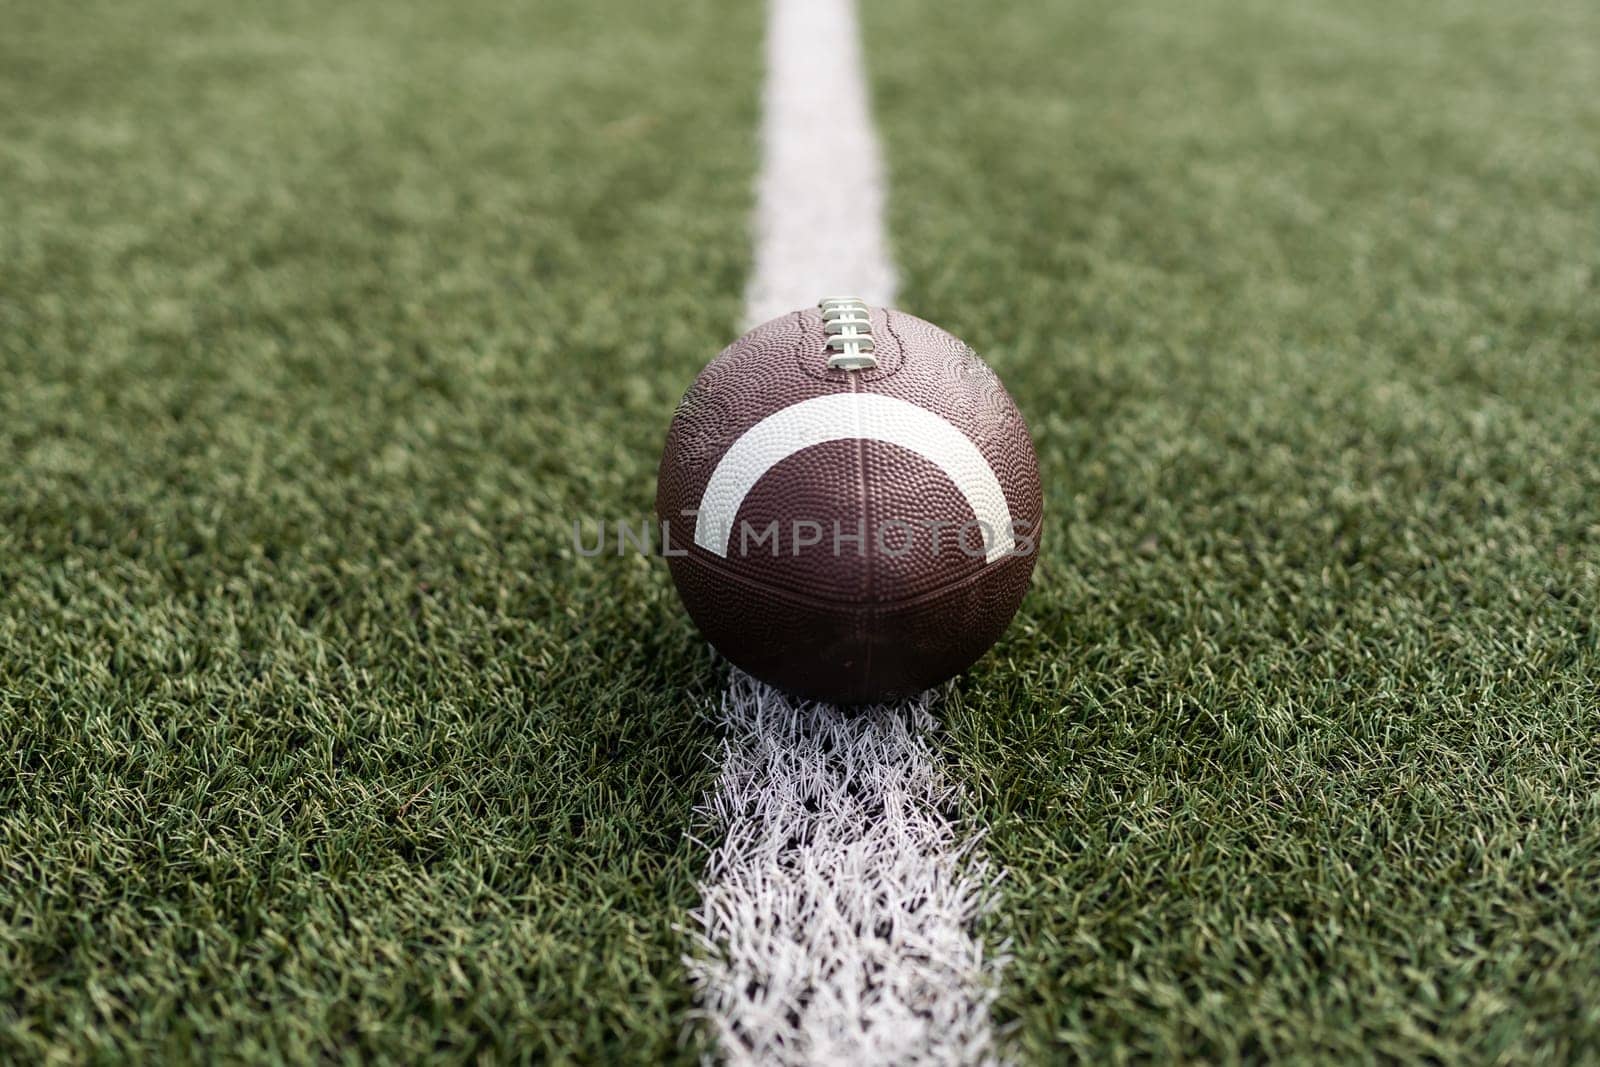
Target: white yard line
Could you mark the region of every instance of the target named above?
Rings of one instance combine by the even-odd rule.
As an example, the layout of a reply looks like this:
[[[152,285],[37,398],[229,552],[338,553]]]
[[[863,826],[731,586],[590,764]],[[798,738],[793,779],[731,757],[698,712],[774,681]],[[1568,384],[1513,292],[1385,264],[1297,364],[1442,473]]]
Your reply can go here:
[[[722,701],[724,752],[720,776],[701,813],[715,836],[695,913],[700,951],[686,961],[703,1016],[715,1034],[722,1059],[733,1064],[981,1064],[999,1059],[989,1015],[1001,957],[987,954],[972,928],[992,899],[993,877],[958,821],[958,791],[926,740],[935,728],[929,699],[863,712],[797,702],[735,670]],[[853,0],[771,0],[755,269],[746,297],[750,325],[834,294],[857,295],[874,304],[892,304],[895,282],[884,226],[883,167],[869,111]]]
[[[884,227],[885,183],[880,149],[870,115],[854,0],[769,0],[761,173],[759,177],[754,270],[746,296],[746,323],[752,326],[830,295],[856,295],[870,304],[892,305],[895,294],[895,272]]]
[[[709,859],[695,918],[702,950],[686,962],[723,1059],[730,1064],[985,1064],[999,1061],[989,1013],[1003,956],[987,954],[972,928],[992,900],[993,876],[955,820],[958,792],[926,740],[935,727],[927,699],[863,712],[799,703],[735,670],[722,704],[725,753],[719,778],[703,813],[722,836]]]

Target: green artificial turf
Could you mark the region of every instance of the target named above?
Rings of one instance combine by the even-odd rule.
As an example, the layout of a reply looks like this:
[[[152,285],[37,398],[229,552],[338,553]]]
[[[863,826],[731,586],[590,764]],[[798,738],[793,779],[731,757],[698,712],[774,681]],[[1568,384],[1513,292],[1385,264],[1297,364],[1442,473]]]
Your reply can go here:
[[[737,331],[748,264],[761,5],[725,2],[0,3],[0,1060],[237,1059],[688,1059],[683,923],[703,854],[686,836],[716,760],[705,709],[722,681],[656,561],[573,554],[571,519],[647,515],[664,423],[694,371]],[[863,6],[878,115],[888,147],[903,305],[964,335],[991,359],[1030,418],[1046,479],[1048,534],[1035,588],[1007,639],[951,692],[942,742],[1009,877],[991,933],[1014,951],[998,1013],[1024,1061],[1303,1057],[1502,1062],[1591,1058],[1600,1042],[1600,15],[1588,4],[1046,3],[958,5],[878,0]]]
[[[949,750],[990,828],[989,855],[1010,873],[996,932],[1016,953],[999,1009],[1028,1059],[1393,1059],[1432,1062],[1559,1062],[1600,1056],[1600,173],[1600,10],[1591,4],[1041,3],[1001,7],[886,0],[863,9],[893,187],[892,232],[906,278],[901,303],[975,342],[1017,395],[1037,441],[1047,492],[1046,552],[1018,625],[946,707]]]
[[[720,683],[660,568],[648,559],[572,559],[570,521],[575,515],[647,515],[664,427],[687,380],[739,326],[758,109],[760,10],[730,3],[192,3],[3,4],[0,68],[0,1061],[115,1059],[133,1053],[249,1059],[687,1056],[681,934],[702,853],[685,835],[715,762],[703,708]]]

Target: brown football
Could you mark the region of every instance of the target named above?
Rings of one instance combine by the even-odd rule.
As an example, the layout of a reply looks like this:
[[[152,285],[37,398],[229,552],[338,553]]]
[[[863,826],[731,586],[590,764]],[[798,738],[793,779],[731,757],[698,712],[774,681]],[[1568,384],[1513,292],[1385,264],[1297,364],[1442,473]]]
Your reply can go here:
[[[733,343],[706,367],[685,395],[672,421],[659,471],[656,505],[673,579],[693,621],[723,656],[756,677],[803,697],[847,705],[910,697],[966,669],[996,641],[1016,612],[1030,579],[1039,538],[1042,500],[1036,459],[1024,420],[998,379],[967,344],[919,317],[845,298],[832,298],[758,326]]]

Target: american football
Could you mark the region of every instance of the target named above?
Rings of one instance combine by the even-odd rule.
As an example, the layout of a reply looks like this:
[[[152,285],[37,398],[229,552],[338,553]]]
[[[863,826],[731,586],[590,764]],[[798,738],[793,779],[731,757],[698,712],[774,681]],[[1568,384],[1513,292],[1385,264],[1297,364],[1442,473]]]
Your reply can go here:
[[[1030,581],[1039,533],[1041,493],[1037,462],[1023,418],[999,381],[971,348],[939,327],[903,312],[836,297],[757,326],[731,345],[694,381],[673,418],[659,472],[657,504],[674,581],[692,618],[716,648],[745,671],[795,694],[836,703],[855,704],[911,696],[962,671],[986,651],[1008,625]]]

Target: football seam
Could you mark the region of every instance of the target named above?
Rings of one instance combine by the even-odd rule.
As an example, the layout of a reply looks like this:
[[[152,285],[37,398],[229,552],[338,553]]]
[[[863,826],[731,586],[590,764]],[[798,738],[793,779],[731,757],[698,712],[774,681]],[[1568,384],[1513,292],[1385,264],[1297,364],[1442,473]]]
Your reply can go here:
[[[868,513],[867,464],[867,454],[866,441],[861,435],[860,417],[857,413],[857,435],[854,441],[855,449],[858,497],[856,510],[864,516]],[[875,591],[874,582],[875,577],[874,558],[872,553],[863,553],[862,582],[861,596],[870,602]],[[863,684],[869,684],[871,677],[871,641],[864,641],[866,648],[862,670]],[[852,393],[859,395],[862,391],[862,382],[853,376],[849,380]],[[859,628],[859,615],[855,620]],[[857,634],[863,638],[867,635]]]
[[[867,603],[846,599],[812,596],[769,583],[729,569],[716,557],[695,545],[684,555],[676,555],[670,559],[695,565],[719,578],[727,578],[745,587],[762,591],[796,605],[821,608],[845,608],[864,613],[899,610],[917,606],[921,603],[978,581],[995,568],[1004,566],[1020,557],[1015,554],[1002,557],[952,581],[910,596],[892,600]],[[1040,519],[1022,534],[1037,539],[1043,523]],[[1025,556],[1031,560],[1036,553],[1029,553]]]

